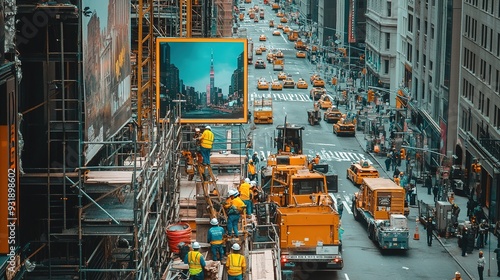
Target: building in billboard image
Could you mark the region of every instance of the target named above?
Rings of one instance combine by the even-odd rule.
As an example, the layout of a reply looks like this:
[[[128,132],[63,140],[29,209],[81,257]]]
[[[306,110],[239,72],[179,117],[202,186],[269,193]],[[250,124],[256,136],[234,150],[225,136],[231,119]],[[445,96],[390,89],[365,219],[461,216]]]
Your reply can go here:
[[[193,120],[199,120],[208,123],[215,119],[220,120],[243,119],[245,115],[245,59],[245,44],[240,40],[235,41],[227,40],[203,40],[199,41],[170,39],[159,43],[160,63],[160,82],[159,88],[160,110],[160,119],[165,112],[175,106],[175,100],[186,100],[182,104],[182,119],[186,122]],[[186,57],[186,53],[191,54]]]

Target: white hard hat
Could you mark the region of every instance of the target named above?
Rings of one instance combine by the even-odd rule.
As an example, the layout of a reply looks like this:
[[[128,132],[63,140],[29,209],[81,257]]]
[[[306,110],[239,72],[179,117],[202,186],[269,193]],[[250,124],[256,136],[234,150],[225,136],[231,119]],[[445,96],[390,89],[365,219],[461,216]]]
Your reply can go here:
[[[195,128],[195,131],[198,131],[196,132],[200,131],[200,128]]]
[[[244,182],[246,183],[250,183],[250,179],[249,178],[245,178]]]
[[[212,130],[211,129],[211,127],[207,125],[205,128],[206,129]]]
[[[237,191],[234,189],[229,189],[228,191],[228,195],[231,196],[232,196],[236,195]]]
[[[239,244],[238,243],[234,243],[231,248],[232,250],[239,251],[241,248]]]
[[[212,218],[210,222],[211,225],[218,225],[219,223],[217,219],[218,218]]]
[[[249,183],[253,186],[256,186],[257,185],[256,181],[252,181]]]
[[[192,246],[193,249],[200,249],[200,244],[198,242],[194,242]]]
[[[259,153],[255,152],[254,151],[254,155],[257,155]]]

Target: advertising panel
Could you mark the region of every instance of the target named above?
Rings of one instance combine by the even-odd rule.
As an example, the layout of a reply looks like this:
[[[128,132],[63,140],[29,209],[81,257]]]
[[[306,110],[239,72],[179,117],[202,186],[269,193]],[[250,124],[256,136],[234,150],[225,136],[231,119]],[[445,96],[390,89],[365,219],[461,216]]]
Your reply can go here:
[[[88,13],[84,13],[83,22],[83,60],[85,116],[85,140],[89,142],[101,142],[109,139],[131,119],[130,81],[131,74],[130,57],[130,1],[110,0],[83,0],[83,7],[88,7]],[[85,148],[85,162],[90,161],[96,154],[102,146],[98,144],[88,144]]]
[[[19,244],[17,244],[18,191],[18,164],[17,135],[17,98],[15,88],[15,78],[10,78],[5,83],[0,85],[0,159],[0,254],[6,254],[9,258],[9,266],[15,266],[16,251]]]
[[[156,85],[157,118],[162,119],[168,110],[173,110],[177,105],[181,106],[180,115],[182,123],[246,123],[248,118],[247,89],[247,40],[238,38],[157,38],[156,49],[157,66],[156,75],[159,81]]]
[[[356,43],[356,0],[350,0],[349,15],[348,20],[349,18],[348,27],[348,42],[351,43]]]

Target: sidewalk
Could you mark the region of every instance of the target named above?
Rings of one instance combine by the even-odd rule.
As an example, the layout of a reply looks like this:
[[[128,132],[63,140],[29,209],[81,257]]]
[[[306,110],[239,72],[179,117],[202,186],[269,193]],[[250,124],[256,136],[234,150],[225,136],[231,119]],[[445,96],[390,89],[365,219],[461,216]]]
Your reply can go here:
[[[434,237],[443,247],[463,270],[462,279],[478,279],[477,262],[479,250],[475,248],[472,253],[465,257],[461,257],[461,249],[458,245],[458,241],[457,237],[449,237],[451,238],[440,237],[435,231]],[[490,231],[488,238],[488,242],[483,250],[486,261],[486,265],[484,271],[484,279],[498,279],[497,274],[497,267],[494,250],[497,245],[497,239]],[[418,183],[415,191],[416,197],[416,201],[421,201],[429,205],[435,205],[433,195],[427,195],[427,189],[420,183]],[[467,197],[455,195],[455,202],[461,209],[458,219],[458,223],[463,223],[467,218]],[[385,157],[372,153],[368,152],[376,164],[380,165],[380,177],[392,178],[392,171],[386,171],[384,162]],[[356,139],[365,152],[367,148],[365,134],[361,131],[356,131]],[[411,208],[410,212],[412,216],[420,216],[419,208],[416,206]],[[390,135],[389,124],[385,122],[386,135]],[[424,234],[425,231],[423,225],[419,223],[419,231]],[[406,172],[404,162],[399,169]],[[346,109],[341,108],[343,112]],[[424,239],[419,242],[425,242]]]

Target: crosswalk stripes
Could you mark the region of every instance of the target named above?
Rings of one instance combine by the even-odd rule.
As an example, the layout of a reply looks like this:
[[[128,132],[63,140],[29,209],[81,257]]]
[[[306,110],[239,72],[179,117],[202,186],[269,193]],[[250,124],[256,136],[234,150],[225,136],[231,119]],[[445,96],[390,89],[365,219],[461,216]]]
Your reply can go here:
[[[332,162],[330,161],[343,162],[350,162],[362,160],[366,160],[364,154],[360,153],[349,152],[329,151],[323,150],[307,155],[311,158],[315,157],[316,153],[320,154],[321,160],[321,161]],[[275,153],[274,151],[260,151],[258,153],[261,158],[266,158]]]
[[[256,100],[263,98],[272,98],[274,102],[275,101],[281,101],[302,102],[311,102],[310,98],[309,100],[309,95],[304,93],[277,93],[271,92],[273,93],[251,93],[249,98],[251,105],[255,99]]]

